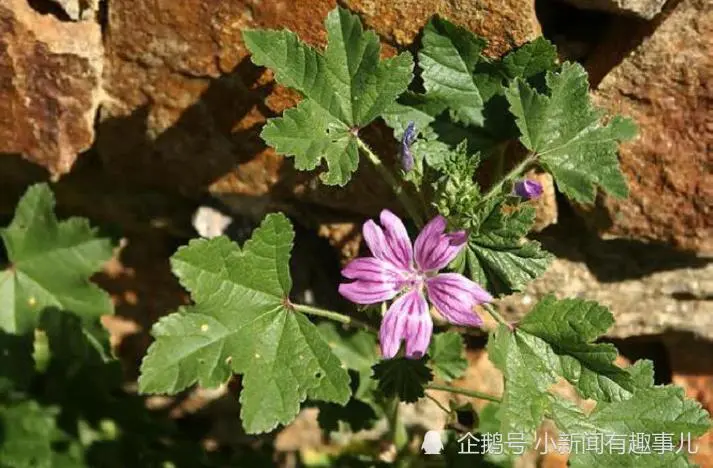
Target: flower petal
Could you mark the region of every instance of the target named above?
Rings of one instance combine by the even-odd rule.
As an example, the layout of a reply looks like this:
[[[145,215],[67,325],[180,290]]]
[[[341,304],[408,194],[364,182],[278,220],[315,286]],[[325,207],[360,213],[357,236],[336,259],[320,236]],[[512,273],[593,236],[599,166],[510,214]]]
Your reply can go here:
[[[473,310],[476,305],[492,301],[493,297],[476,283],[457,273],[445,273],[425,280],[429,299],[447,321],[457,325],[476,326],[482,325],[483,321]]]
[[[360,304],[371,304],[381,302],[393,298],[403,286],[402,277],[398,269],[388,262],[374,257],[356,258],[342,270],[342,275],[349,279],[354,279],[354,282],[340,284],[339,292],[350,301]]]
[[[408,270],[412,270],[413,254],[413,248],[406,229],[402,221],[394,214],[390,211],[385,209],[380,213],[380,220],[385,232],[385,236],[387,244],[394,258],[398,259],[399,265]]]
[[[382,322],[379,335],[381,351],[384,358],[391,359],[397,354],[402,340],[406,340],[406,356],[410,358],[418,358],[424,355],[430,341],[432,330],[432,322],[428,312],[428,304],[419,290],[411,290],[395,300],[389,308]]]
[[[379,303],[393,298],[400,291],[387,283],[365,281],[359,280],[349,283],[344,283],[340,284],[338,290],[340,294],[350,301],[359,304],[367,305]]]
[[[389,262],[373,257],[363,257],[352,260],[341,272],[343,276],[349,279],[379,282],[398,283],[402,283],[403,277],[401,270],[395,267]]]
[[[423,229],[417,238],[415,244],[415,257],[417,265],[421,271],[436,271],[441,269],[448,265],[458,254],[465,245],[467,241],[467,234],[463,231],[446,234],[444,232],[447,224],[445,218],[439,215],[432,219]]]
[[[431,316],[428,312],[428,308],[427,303],[423,299],[424,309],[421,313],[410,315],[406,327],[406,347],[405,354],[408,359],[419,359],[426,354],[431,339],[433,328],[433,322]]]
[[[411,243],[404,226],[400,219],[387,210],[383,210],[381,216],[382,223],[386,229],[383,229],[372,220],[368,220],[363,227],[363,235],[368,247],[376,258],[386,261],[399,268],[410,271],[411,269],[412,250]]]

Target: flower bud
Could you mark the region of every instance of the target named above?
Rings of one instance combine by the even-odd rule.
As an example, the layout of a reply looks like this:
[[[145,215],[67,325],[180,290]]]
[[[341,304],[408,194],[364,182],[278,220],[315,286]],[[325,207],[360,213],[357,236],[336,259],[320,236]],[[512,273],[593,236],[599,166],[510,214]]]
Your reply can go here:
[[[526,200],[535,199],[539,198],[542,195],[543,189],[540,183],[534,180],[529,179],[525,179],[515,183],[514,190],[515,194]]]

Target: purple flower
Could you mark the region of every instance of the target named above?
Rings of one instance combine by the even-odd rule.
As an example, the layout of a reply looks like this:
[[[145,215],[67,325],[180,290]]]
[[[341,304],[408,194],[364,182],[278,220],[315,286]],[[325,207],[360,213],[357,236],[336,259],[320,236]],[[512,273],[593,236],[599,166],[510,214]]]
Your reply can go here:
[[[543,189],[540,183],[534,180],[529,179],[525,179],[515,183],[514,190],[515,194],[526,200],[535,199],[540,197],[543,191]]]
[[[417,136],[415,128],[415,122],[410,121],[407,126],[403,134],[401,142],[401,162],[404,170],[408,172],[412,170],[414,166],[414,158],[411,149],[411,147],[415,141]]]
[[[419,234],[413,246],[402,221],[390,211],[384,209],[380,215],[381,227],[371,219],[363,225],[364,238],[372,253],[372,257],[357,258],[348,264],[342,271],[343,276],[354,281],[340,284],[339,292],[350,301],[360,304],[375,304],[395,298],[384,317],[379,334],[382,355],[389,360],[397,354],[402,340],[406,341],[405,356],[416,360],[425,354],[431,338],[433,325],[425,295],[447,321],[458,325],[479,326],[483,320],[472,310],[476,305],[492,301],[492,296],[477,284],[459,274],[453,273],[437,273],[454,259],[467,242],[467,234],[463,231],[445,234],[446,219],[439,215],[428,223]]]

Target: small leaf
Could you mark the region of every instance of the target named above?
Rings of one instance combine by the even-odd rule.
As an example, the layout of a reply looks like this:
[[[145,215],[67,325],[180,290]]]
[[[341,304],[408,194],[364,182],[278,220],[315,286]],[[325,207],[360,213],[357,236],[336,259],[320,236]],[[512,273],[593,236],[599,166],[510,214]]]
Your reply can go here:
[[[113,313],[113,305],[108,294],[90,282],[89,277],[100,269],[112,255],[112,246],[109,239],[99,237],[96,230],[84,218],[72,218],[59,222],[54,213],[54,197],[48,185],[38,184],[29,188],[18,204],[13,221],[7,228],[0,230],[11,266],[0,274],[0,329],[13,333],[22,334],[30,332],[37,324],[40,312],[49,307],[71,312],[80,317],[86,330],[106,347],[108,341],[104,330],[99,321],[99,316]]]
[[[541,249],[539,243],[524,238],[534,224],[535,212],[531,206],[525,205],[510,207],[495,200],[487,202],[479,216],[483,217],[477,229],[471,231],[460,268],[467,276],[496,294],[507,294],[522,290],[526,284],[535,279],[545,272],[553,258],[551,254]]]
[[[291,421],[298,414],[300,403],[308,398],[345,404],[350,397],[349,377],[316,328],[306,317],[290,306],[288,299],[292,283],[288,266],[294,235],[290,221],[283,214],[270,214],[241,249],[225,237],[192,241],[172,256],[172,265],[183,286],[189,290],[196,304],[161,319],[151,330],[156,340],[142,363],[139,386],[141,393],[175,393],[197,382],[203,386],[216,386],[226,381],[232,373],[242,373],[241,418],[247,433],[264,432]]]
[[[346,185],[358,163],[354,130],[364,127],[385,112],[401,93],[405,91],[412,78],[413,59],[408,52],[389,59],[380,60],[380,41],[373,31],[364,32],[359,17],[340,7],[330,12],[325,22],[328,44],[323,53],[305,44],[294,33],[287,31],[245,30],[243,36],[255,64],[266,66],[275,71],[276,81],[300,92],[305,98],[298,108],[287,113],[281,118],[271,119],[262,134],[265,141],[280,153],[296,156],[297,169],[315,169],[323,158],[327,161],[328,170],[322,177],[323,182],[330,185]]]
[[[465,343],[462,336],[456,332],[450,332],[434,334],[430,346],[428,354],[430,358],[429,362],[437,377],[443,380],[448,381],[459,378],[463,375],[468,366],[464,351],[465,347]]]
[[[384,360],[374,366],[374,378],[378,380],[378,388],[386,397],[397,396],[402,402],[414,402],[424,396],[424,385],[431,381],[433,377],[431,370],[427,367],[424,359],[417,360],[402,358],[396,358],[394,359]]]
[[[626,181],[620,169],[617,157],[618,142],[634,138],[637,127],[628,119],[616,117],[607,125],[600,125],[601,114],[591,105],[586,71],[578,64],[565,63],[559,73],[548,72],[546,80],[549,94],[541,94],[523,79],[514,79],[506,93],[511,112],[515,115],[521,134],[521,141],[527,148],[537,154],[540,162],[554,177],[559,189],[570,198],[578,202],[590,203],[594,201],[596,185],[615,197],[623,198],[628,195]]]
[[[422,73],[423,84],[429,97],[441,101],[454,111],[457,118],[466,124],[479,125],[483,123],[483,101],[473,76],[473,71],[476,65],[481,59],[481,53],[487,42],[468,30],[436,16],[431,19],[424,29],[422,48],[419,53],[419,63]]]

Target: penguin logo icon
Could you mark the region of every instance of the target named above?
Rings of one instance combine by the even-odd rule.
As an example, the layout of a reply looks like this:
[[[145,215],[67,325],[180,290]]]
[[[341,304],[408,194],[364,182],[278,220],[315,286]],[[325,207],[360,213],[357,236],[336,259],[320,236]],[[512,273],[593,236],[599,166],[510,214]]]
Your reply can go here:
[[[425,433],[423,442],[421,446],[421,450],[427,455],[439,455],[442,451],[444,447],[442,442],[441,437],[440,431],[430,430]]]

